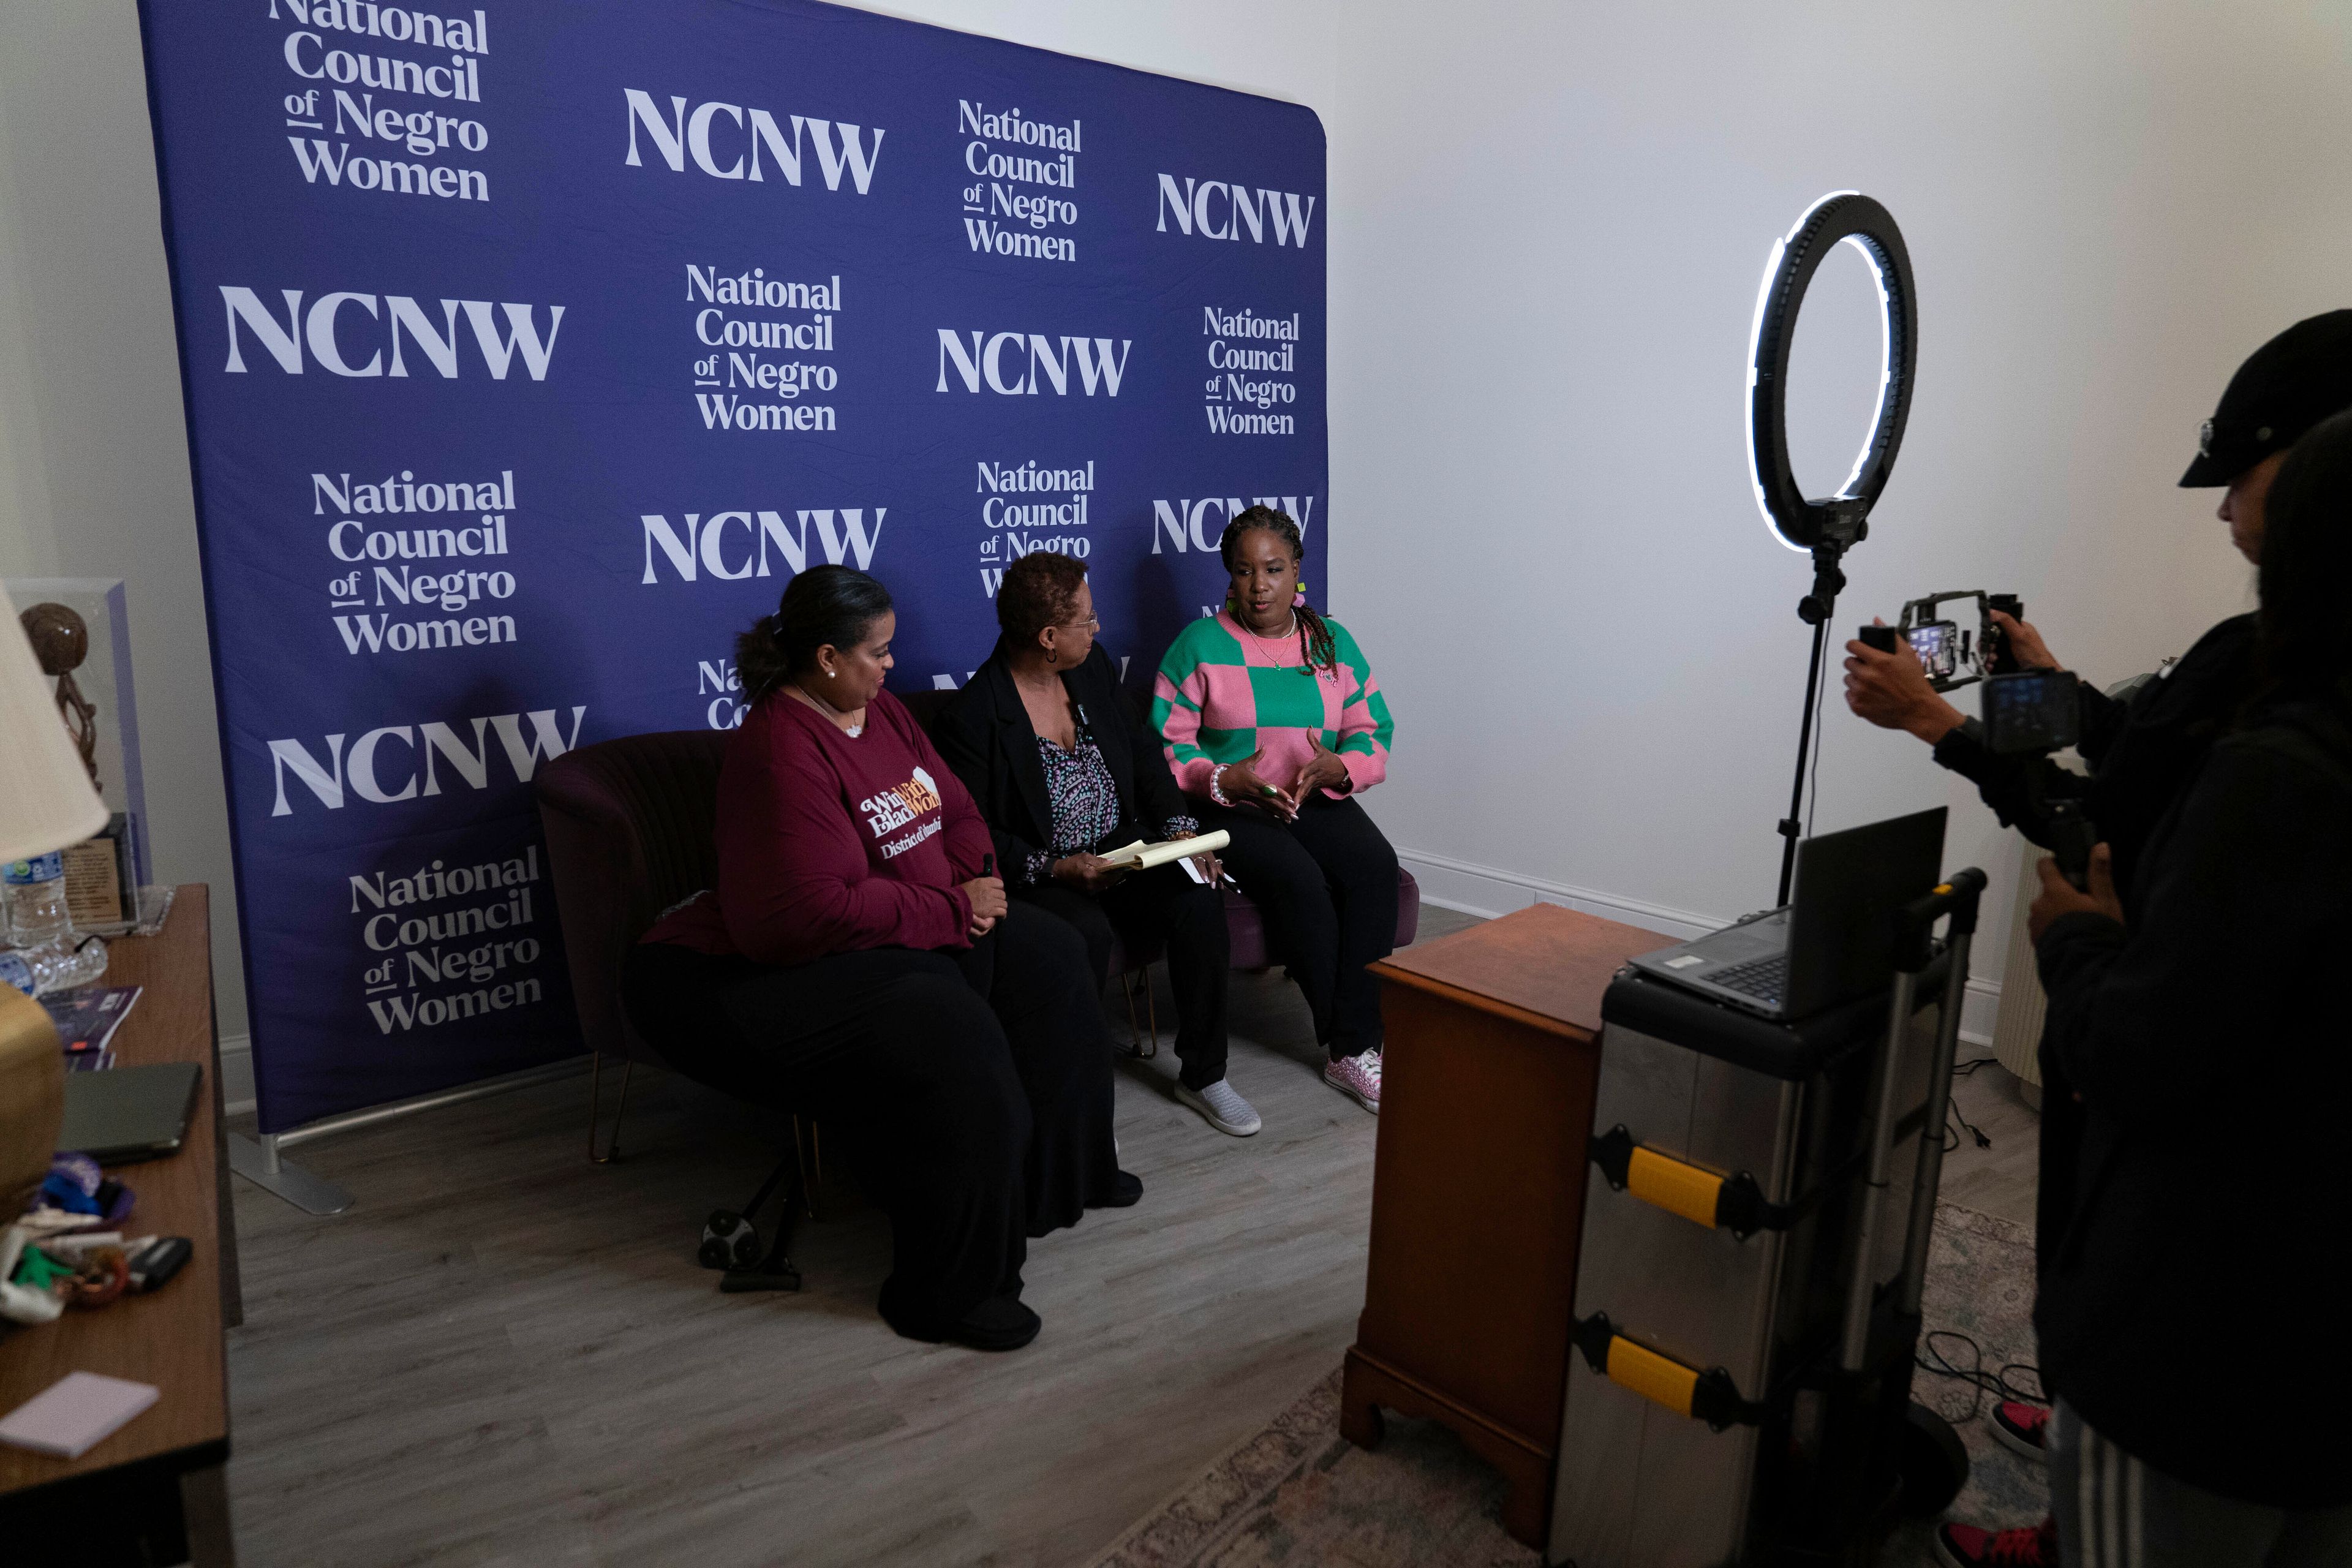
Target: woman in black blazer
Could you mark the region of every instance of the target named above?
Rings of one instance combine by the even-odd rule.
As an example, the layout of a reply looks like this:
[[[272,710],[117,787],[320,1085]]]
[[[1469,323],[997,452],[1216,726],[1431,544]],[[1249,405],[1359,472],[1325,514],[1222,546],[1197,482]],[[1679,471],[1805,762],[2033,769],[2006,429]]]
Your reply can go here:
[[[1170,773],[1159,739],[1137,720],[1118,688],[1113,664],[1094,640],[1097,626],[1084,563],[1066,555],[1033,552],[1008,567],[995,599],[1003,637],[966,687],[943,709],[934,725],[935,745],[977,801],[993,836],[997,863],[1009,894],[1058,914],[1082,934],[1099,984],[1107,983],[1114,933],[1131,948],[1164,942],[1179,1015],[1175,1048],[1181,1066],[1176,1097],[1223,1132],[1245,1137],[1258,1131],[1261,1119],[1225,1079],[1228,940],[1214,856],[1197,858],[1205,885],[1174,864],[1132,874],[1106,864],[1098,852],[1133,841],[1190,836],[1199,828]]]

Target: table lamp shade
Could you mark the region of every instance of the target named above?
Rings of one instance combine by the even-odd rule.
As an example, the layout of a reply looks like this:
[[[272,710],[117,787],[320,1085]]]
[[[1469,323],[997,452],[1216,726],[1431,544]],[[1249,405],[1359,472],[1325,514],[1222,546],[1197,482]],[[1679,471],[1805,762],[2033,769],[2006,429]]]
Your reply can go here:
[[[0,863],[47,853],[85,840],[106,826],[110,816],[61,719],[49,680],[45,677],[16,615],[0,615]]]

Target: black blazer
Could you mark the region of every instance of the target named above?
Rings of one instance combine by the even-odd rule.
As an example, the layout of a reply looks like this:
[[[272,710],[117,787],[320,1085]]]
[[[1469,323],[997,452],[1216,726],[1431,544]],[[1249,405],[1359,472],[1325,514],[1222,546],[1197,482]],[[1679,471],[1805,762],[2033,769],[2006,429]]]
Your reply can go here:
[[[1002,640],[985,662],[940,710],[931,731],[937,749],[979,805],[995,842],[999,875],[1016,884],[1032,853],[1051,851],[1051,804],[1036,733],[1013,682]],[[1098,642],[1084,664],[1060,676],[1086,728],[1092,733],[1116,784],[1122,818],[1112,842],[1161,836],[1169,819],[1194,815],[1170,773],[1160,739],[1137,716],[1118,683],[1113,663]]]

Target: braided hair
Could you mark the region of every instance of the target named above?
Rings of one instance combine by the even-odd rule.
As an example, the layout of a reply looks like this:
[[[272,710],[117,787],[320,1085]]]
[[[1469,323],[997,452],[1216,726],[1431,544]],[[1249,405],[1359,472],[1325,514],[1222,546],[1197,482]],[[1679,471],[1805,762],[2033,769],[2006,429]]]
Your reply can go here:
[[[761,617],[736,639],[736,663],[747,701],[755,701],[780,688],[787,679],[809,667],[821,647],[852,647],[863,640],[875,622],[893,608],[890,595],[880,581],[846,566],[830,564],[813,567],[793,576],[782,594],[777,612]]]
[[[1242,538],[1250,531],[1262,530],[1273,533],[1286,545],[1295,561],[1303,563],[1303,543],[1298,525],[1284,512],[1263,504],[1255,504],[1234,515],[1223,530],[1219,542],[1220,556],[1229,573],[1234,569],[1235,552]],[[1303,600],[1303,594],[1296,607],[1303,656],[1310,669],[1338,669],[1336,641],[1328,622]]]

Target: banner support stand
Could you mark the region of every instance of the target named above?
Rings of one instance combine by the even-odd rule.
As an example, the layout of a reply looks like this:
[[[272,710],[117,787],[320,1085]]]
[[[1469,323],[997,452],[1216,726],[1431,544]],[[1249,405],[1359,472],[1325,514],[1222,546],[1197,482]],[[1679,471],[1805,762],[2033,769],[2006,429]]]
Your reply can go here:
[[[345,1188],[283,1159],[283,1149],[319,1138],[417,1113],[574,1077],[586,1070],[593,1057],[583,1056],[420,1097],[322,1119],[279,1133],[262,1134],[257,1140],[231,1132],[226,1138],[230,1165],[234,1173],[310,1215],[327,1215],[344,1213],[355,1201]]]

